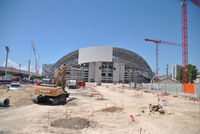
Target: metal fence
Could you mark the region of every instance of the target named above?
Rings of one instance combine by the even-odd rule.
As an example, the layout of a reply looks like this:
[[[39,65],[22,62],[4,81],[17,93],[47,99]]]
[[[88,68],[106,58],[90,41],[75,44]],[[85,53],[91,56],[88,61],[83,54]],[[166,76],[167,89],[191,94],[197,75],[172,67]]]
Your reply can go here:
[[[169,94],[179,96],[190,97],[194,97],[200,99],[200,84],[195,84],[194,87],[195,89],[194,94],[192,94],[184,93],[183,90],[182,86],[184,85],[180,84],[159,84],[147,83],[149,84],[143,83],[145,84],[142,84],[145,90],[147,91],[159,93],[163,93],[165,92]]]

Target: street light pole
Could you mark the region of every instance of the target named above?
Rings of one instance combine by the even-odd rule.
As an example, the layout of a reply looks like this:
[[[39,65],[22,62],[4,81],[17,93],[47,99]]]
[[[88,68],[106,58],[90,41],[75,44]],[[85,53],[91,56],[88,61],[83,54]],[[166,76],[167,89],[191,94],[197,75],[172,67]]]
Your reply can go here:
[[[21,64],[19,64],[19,73],[21,69]]]
[[[5,46],[6,52],[6,58],[5,71],[5,79],[7,79],[7,65],[8,59],[9,47],[7,46]]]

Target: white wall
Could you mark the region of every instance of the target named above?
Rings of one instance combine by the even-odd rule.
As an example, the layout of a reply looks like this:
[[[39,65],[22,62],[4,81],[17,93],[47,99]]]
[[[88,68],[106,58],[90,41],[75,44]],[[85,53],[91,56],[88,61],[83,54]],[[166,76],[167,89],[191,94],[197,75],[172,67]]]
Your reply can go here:
[[[81,64],[91,62],[98,62],[102,61],[103,63],[103,61],[108,62],[112,62],[113,52],[113,47],[107,46],[100,46],[98,47],[93,47],[83,48],[79,49],[79,50],[78,64]]]

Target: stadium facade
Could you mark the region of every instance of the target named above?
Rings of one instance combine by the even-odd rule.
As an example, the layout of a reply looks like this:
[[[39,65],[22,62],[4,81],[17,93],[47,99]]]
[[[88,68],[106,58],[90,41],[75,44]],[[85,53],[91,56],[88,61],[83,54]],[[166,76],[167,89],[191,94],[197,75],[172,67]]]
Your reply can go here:
[[[153,75],[154,75],[150,67],[147,63],[142,57],[135,53],[129,50],[126,50],[121,48],[106,46],[96,46],[98,47],[94,47],[82,48],[78,50],[71,52],[64,56],[54,64],[44,64],[43,67],[42,72],[43,76],[45,76],[52,79],[54,71],[62,64],[66,64],[67,70],[66,79],[75,79],[79,81],[90,82],[94,82],[98,81],[108,83],[114,82],[118,83],[119,82],[126,83],[133,82],[137,83],[148,82],[152,79]]]

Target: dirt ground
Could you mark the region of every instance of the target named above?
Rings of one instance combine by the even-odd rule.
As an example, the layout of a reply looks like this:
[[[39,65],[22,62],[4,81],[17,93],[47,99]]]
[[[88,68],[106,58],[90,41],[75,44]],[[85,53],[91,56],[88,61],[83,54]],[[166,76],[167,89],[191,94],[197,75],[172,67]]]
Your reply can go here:
[[[162,96],[160,94],[144,92],[143,90],[130,90],[127,85],[115,84],[103,84],[99,86],[89,83],[85,89],[81,88],[77,89],[66,89],[70,94],[70,98],[68,98],[68,102],[64,105],[33,104],[31,100],[33,93],[33,86],[22,86],[21,89],[13,91],[0,88],[0,97],[9,97],[11,104],[9,108],[0,107],[0,134],[34,134],[38,133],[53,134],[111,134],[124,134],[122,133],[131,134],[199,134],[200,130],[200,102],[191,102],[188,98],[176,97],[169,95]],[[150,110],[150,106],[160,104],[160,108],[165,112],[154,111]]]
[[[3,87],[1,91],[0,89],[0,98],[9,98],[10,102],[10,106],[13,107],[23,106],[33,104],[32,99],[32,98],[34,94],[34,87],[32,86],[24,86],[22,87],[17,90],[9,90],[8,88],[6,89],[4,88],[3,90]]]

